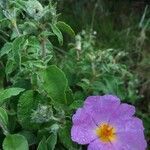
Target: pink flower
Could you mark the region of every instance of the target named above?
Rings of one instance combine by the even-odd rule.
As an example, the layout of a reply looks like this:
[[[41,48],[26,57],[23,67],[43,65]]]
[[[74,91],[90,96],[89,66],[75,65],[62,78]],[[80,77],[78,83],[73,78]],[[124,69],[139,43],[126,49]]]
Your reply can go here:
[[[84,104],[83,108],[79,108],[76,113],[77,114],[74,114],[72,119],[73,121],[73,125],[71,131],[71,137],[73,141],[78,143],[79,144],[89,144],[88,146],[88,150],[145,150],[147,146],[146,139],[145,141],[144,134],[144,128],[141,120],[134,116],[135,112],[135,107],[124,103],[121,104],[119,99],[115,96],[109,95],[105,95],[103,96],[91,96],[87,98]]]

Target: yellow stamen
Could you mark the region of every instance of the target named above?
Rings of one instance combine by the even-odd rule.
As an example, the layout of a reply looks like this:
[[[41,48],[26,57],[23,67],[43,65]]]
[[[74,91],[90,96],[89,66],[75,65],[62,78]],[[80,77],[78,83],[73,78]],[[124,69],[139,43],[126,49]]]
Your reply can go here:
[[[102,124],[96,129],[96,133],[98,137],[99,137],[101,141],[106,142],[113,142],[116,138],[116,129],[110,125],[105,123]]]

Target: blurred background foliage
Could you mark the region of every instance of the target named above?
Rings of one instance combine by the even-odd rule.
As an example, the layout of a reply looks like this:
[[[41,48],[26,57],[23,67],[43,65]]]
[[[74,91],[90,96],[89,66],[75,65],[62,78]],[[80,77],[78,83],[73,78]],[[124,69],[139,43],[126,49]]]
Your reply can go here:
[[[58,5],[59,11],[62,12],[61,19],[68,23],[74,29],[77,34],[74,44],[65,45],[63,50],[58,52],[62,61],[60,65],[68,77],[70,85],[75,92],[75,96],[79,99],[91,94],[110,93],[118,95],[122,100],[135,105],[137,110],[137,115],[143,119],[145,127],[145,131],[150,145],[150,70],[150,2],[145,0],[129,0],[125,1],[119,0],[81,0],[59,0]],[[66,37],[66,41],[69,41],[68,37]]]
[[[62,114],[61,119],[64,119],[66,114],[70,117],[74,111],[82,105],[85,98],[90,95],[100,95],[108,93],[117,95],[124,102],[135,105],[137,111],[137,115],[143,120],[145,128],[145,133],[147,140],[149,146],[150,144],[150,59],[150,2],[147,0],[127,0],[125,1],[119,0],[55,0],[57,3],[57,14],[56,11],[56,5],[48,5],[50,0],[39,0],[40,3],[36,2],[37,5],[33,4],[31,0],[32,5],[28,5],[24,10],[23,0],[10,0],[12,9],[14,7],[19,8],[13,12],[3,12],[0,8],[0,41],[1,55],[2,59],[0,61],[0,86],[8,87],[9,85],[22,86],[26,89],[30,89],[38,91],[44,98],[45,94],[43,94],[38,80],[37,71],[44,68],[48,65],[55,64],[61,68],[65,74],[68,80],[68,83],[73,92],[73,102],[68,108],[72,110],[65,114],[63,110],[59,110],[54,107],[53,109],[57,115]],[[52,116],[52,108],[48,106],[44,106],[39,103],[30,116],[34,123],[42,122],[43,109],[46,109],[46,114]],[[75,38],[71,38],[65,32],[63,35],[63,42],[61,32],[57,29],[56,23],[58,26],[58,18],[71,26],[76,34]],[[15,62],[19,57],[17,54],[12,60],[12,54],[9,49],[13,45],[17,46],[19,42],[19,47],[14,47],[14,49],[22,48],[27,50],[21,54],[23,57],[21,64],[22,70],[18,73],[15,67],[19,68],[19,61]],[[65,141],[62,140],[64,135],[65,136],[71,133],[62,130],[60,133],[59,140],[60,140],[56,146],[59,150],[59,144],[62,143],[61,149],[69,149],[71,144],[74,149],[80,148],[73,144],[69,138]],[[0,3],[0,7],[7,8],[5,4],[7,0],[2,0]],[[48,51],[41,53],[41,46],[43,42],[46,50]],[[47,135],[44,129],[38,132],[39,136],[43,134]],[[32,96],[32,91],[26,92],[27,96]],[[15,131],[21,129],[20,125],[15,127]],[[26,97],[22,94],[21,98],[26,101]],[[9,50],[4,54],[2,53],[3,49]],[[4,46],[7,41],[13,41],[8,44]],[[71,125],[66,123],[65,128],[68,127]],[[62,79],[65,77],[59,72]],[[23,36],[23,38],[20,37],[20,31]],[[34,149],[34,145],[36,142],[30,147]],[[7,54],[8,59],[3,55]],[[13,21],[17,18],[17,23]],[[24,82],[20,81],[24,78]],[[44,138],[40,141],[43,142]],[[30,78],[31,82],[28,81]]]

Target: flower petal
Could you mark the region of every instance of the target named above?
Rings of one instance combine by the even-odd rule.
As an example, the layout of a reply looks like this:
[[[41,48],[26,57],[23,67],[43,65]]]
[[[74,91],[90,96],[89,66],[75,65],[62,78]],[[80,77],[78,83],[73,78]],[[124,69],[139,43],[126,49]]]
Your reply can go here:
[[[122,104],[115,110],[117,111],[114,111],[110,117],[109,123],[113,125],[113,126],[117,126],[118,130],[121,131],[119,130],[124,130],[123,125],[125,125],[127,121],[131,119],[135,113],[135,107],[131,105],[126,104]]]
[[[116,96],[110,95],[105,95],[103,96],[91,96],[87,98],[84,104],[84,108],[88,110],[89,114],[91,115],[97,125],[98,125],[103,122],[108,122],[110,117],[114,111],[118,108],[120,104],[120,100]]]
[[[114,150],[131,150],[131,147],[128,145],[124,143],[122,143],[122,141],[117,140],[117,142],[113,143],[112,142]]]
[[[113,145],[109,142],[110,143],[104,143],[99,140],[101,139],[98,139],[90,143],[87,150],[114,150],[116,149],[113,149]]]
[[[87,144],[91,142],[92,141],[97,138],[95,131],[96,127],[97,127],[95,123],[94,124],[93,120],[84,108],[79,108],[76,113],[73,117],[73,126],[71,130],[71,136],[72,140],[78,143],[79,144]]]
[[[135,150],[145,150],[147,146],[146,139],[145,141],[144,135],[144,131],[143,133],[144,128],[141,120],[135,117],[133,117],[133,118],[125,123],[124,121],[124,126],[121,131],[117,133],[118,140],[122,142],[122,145],[127,145],[130,149]]]
[[[132,119],[132,117],[135,113],[135,107],[131,105],[125,104],[120,104],[122,105],[118,105],[120,106],[114,111],[110,117],[110,118],[109,122],[112,123],[120,122],[120,120],[129,120],[131,117]]]

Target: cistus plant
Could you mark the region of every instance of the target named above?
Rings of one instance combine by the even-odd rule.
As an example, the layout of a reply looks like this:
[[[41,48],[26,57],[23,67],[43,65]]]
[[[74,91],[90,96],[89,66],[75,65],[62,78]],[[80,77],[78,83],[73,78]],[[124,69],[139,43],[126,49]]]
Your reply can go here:
[[[70,118],[73,110],[68,106],[74,101],[71,89],[69,88],[67,79],[63,71],[56,66],[56,57],[55,52],[53,49],[53,45],[63,45],[63,36],[62,31],[67,33],[74,38],[74,32],[69,25],[64,22],[58,20],[59,15],[56,10],[56,3],[49,1],[25,0],[11,0],[5,1],[5,0],[0,2],[0,33],[1,31],[0,39],[1,43],[0,58],[0,76],[1,80],[0,85],[0,128],[1,126],[0,135],[0,149],[9,150],[21,150],[36,149],[40,150],[67,149],[74,149],[78,148],[77,144],[73,143],[70,136],[71,121]]]
[[[141,96],[138,93],[137,86],[138,88],[139,82],[137,76],[130,71],[129,67],[122,61],[128,59],[129,53],[127,52],[119,50],[121,49],[108,48],[110,49],[103,48],[99,48],[96,43],[96,31],[91,30],[87,29],[78,34],[75,39],[76,42],[69,45],[71,49],[66,53],[64,58],[62,58],[61,68],[63,69],[69,80],[70,86],[74,89],[81,89],[76,91],[75,95],[79,99],[84,98],[88,95],[92,95],[105,94],[109,93],[111,94],[118,95],[121,99],[129,102],[130,103],[134,104],[137,99]]]
[[[92,28],[84,30],[76,35],[70,26],[66,23],[60,20],[60,15],[57,11],[57,3],[52,0],[1,0],[0,3],[0,149],[7,150],[76,150],[82,150],[86,149],[101,150],[111,148],[110,143],[118,139],[117,145],[114,145],[116,149],[129,148],[142,150],[146,148],[146,143],[143,132],[144,130],[142,122],[138,118],[133,116],[135,112],[134,107],[128,104],[121,104],[119,98],[128,103],[134,104],[142,96],[138,93],[139,81],[136,75],[131,71],[126,63],[130,52],[121,50],[112,46],[99,47],[97,43],[97,32],[93,30],[94,26],[94,16],[93,14]],[[103,95],[105,94],[112,94],[105,96],[91,96],[89,101],[84,99],[89,95]],[[118,134],[118,131],[130,131],[124,134]],[[105,119],[111,116],[111,122]],[[96,136],[102,144],[102,146],[98,140],[94,141]],[[125,138],[131,136],[133,142],[127,138]],[[68,37],[73,40],[68,43]],[[140,113],[136,113],[141,117]],[[106,141],[109,146],[107,148]],[[136,140],[138,143],[136,146]]]

